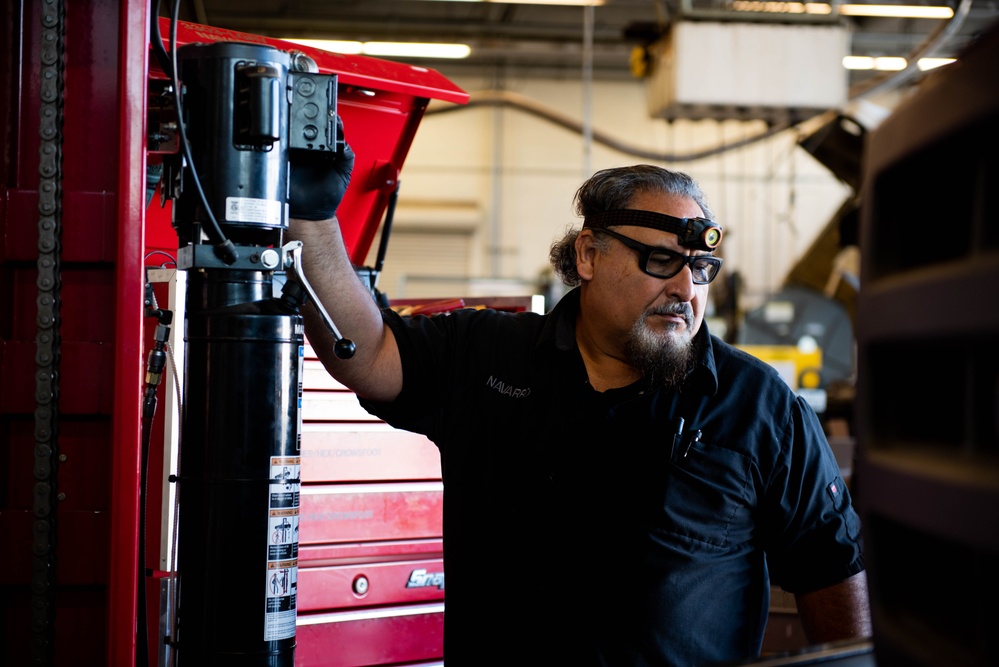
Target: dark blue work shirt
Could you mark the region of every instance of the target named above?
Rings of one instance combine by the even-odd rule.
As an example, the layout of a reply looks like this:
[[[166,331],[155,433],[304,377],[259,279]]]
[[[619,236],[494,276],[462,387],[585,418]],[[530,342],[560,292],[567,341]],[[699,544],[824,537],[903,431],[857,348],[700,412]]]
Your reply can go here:
[[[467,309],[437,316],[404,318],[388,310],[383,316],[399,342],[404,381],[401,395],[392,404],[361,403],[393,426],[425,434],[440,448],[444,481],[444,536],[446,585],[445,658],[448,667],[498,665],[591,666],[706,665],[758,656],[766,623],[771,581],[796,594],[836,583],[863,570],[858,518],[816,415],[769,366],[712,336],[701,326],[702,358],[681,393],[642,384],[601,392],[591,389],[574,337],[579,290],[571,292],[547,315]],[[682,416],[684,433],[674,438]]]

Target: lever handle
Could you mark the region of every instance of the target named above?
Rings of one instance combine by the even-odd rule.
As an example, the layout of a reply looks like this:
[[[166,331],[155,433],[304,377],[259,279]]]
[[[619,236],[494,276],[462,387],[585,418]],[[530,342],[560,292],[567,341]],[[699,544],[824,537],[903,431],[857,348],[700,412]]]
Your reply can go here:
[[[333,352],[339,359],[350,359],[356,353],[356,346],[353,341],[345,338],[341,335],[336,326],[318,298],[305,276],[302,266],[302,241],[290,241],[283,248],[285,255],[285,267],[290,270],[297,281],[304,289],[316,308],[324,324],[334,339]]]

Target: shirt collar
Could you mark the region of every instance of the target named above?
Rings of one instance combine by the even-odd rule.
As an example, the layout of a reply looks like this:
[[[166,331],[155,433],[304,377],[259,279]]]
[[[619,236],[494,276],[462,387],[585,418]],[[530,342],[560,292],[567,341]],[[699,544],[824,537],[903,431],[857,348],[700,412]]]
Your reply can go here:
[[[700,359],[688,379],[687,384],[695,391],[711,396],[716,394],[718,390],[718,381],[714,350],[714,339],[710,334],[707,323],[703,319],[696,337],[701,348]]]
[[[548,315],[537,345],[552,345],[560,351],[570,351],[576,349],[575,328],[580,305],[580,289],[576,287],[564,295],[555,305]]]

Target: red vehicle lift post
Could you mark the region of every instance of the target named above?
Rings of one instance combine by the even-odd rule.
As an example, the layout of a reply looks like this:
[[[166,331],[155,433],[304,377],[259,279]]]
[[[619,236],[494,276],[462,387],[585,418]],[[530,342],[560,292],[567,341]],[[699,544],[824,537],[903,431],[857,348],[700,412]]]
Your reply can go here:
[[[153,251],[176,252],[176,236],[170,226],[170,206],[146,208],[146,168],[158,158],[147,146],[149,101],[160,77],[149,61],[149,5],[141,1],[63,0],[41,3],[4,0],[0,73],[7,94],[0,97],[4,158],[0,165],[0,452],[4,464],[0,486],[0,529],[8,546],[0,552],[0,607],[2,614],[0,661],[5,664],[135,665],[138,596],[142,407],[145,354],[154,324],[144,317],[145,258]],[[359,265],[367,254],[426,106],[433,99],[463,104],[469,96],[434,71],[357,56],[342,56],[296,47],[312,56],[322,72],[338,75],[339,111],[359,161],[340,212],[351,257]],[[56,258],[58,311],[54,330],[58,365],[37,358],[39,275],[47,256]],[[242,41],[286,49],[287,42],[184,23],[177,42]],[[39,248],[39,230],[51,221],[59,226],[56,252]],[[50,149],[58,152],[57,170],[43,169]],[[58,204],[54,212],[39,206],[49,196]],[[47,97],[53,75],[57,97]],[[147,540],[161,528],[153,522]],[[55,408],[39,411],[39,401]]]

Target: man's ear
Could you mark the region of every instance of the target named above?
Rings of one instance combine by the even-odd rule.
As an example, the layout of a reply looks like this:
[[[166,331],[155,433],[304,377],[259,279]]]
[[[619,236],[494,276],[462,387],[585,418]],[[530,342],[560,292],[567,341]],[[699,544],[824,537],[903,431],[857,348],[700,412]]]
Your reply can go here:
[[[577,272],[581,279],[586,280],[592,279],[594,271],[594,261],[596,257],[600,252],[597,246],[595,237],[592,231],[588,229],[582,229],[575,240],[576,260],[576,264]]]

